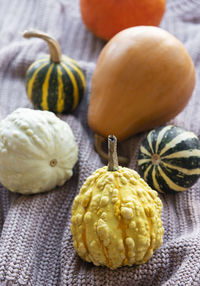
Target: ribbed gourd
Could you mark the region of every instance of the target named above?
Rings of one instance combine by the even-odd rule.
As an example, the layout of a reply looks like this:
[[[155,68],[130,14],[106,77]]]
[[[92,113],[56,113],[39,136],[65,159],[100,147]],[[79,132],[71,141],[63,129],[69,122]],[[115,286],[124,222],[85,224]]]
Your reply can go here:
[[[57,41],[49,35],[40,31],[34,30],[24,31],[23,36],[26,38],[36,37],[45,40],[48,44],[50,53],[50,57],[46,56],[34,62],[29,68],[26,74],[26,88],[28,97],[35,107],[39,109],[51,111],[57,113],[70,113],[76,109],[84,94],[85,88],[85,78],[83,72],[76,61],[64,55],[61,55],[60,47]]]
[[[160,192],[179,191],[184,191],[191,187],[196,182],[200,175],[200,142],[198,138],[194,133],[173,125],[168,125],[157,128],[149,133],[143,141],[140,147],[138,159],[139,172],[146,182],[153,188]]]
[[[108,165],[96,170],[92,175],[87,178],[81,189],[79,194],[75,197],[72,208],[71,229],[74,247],[81,258],[98,266],[106,266],[113,269],[126,265],[140,264],[144,263],[152,257],[154,251],[161,246],[163,237],[164,230],[162,224],[161,215],[162,203],[158,196],[157,192],[150,188],[139,175],[136,171],[126,168],[118,166],[116,151],[116,137],[111,135],[108,140],[109,144],[109,161]]]
[[[27,108],[20,108],[8,115],[5,119],[0,122],[0,181],[5,187],[11,191],[26,194],[31,194],[48,191],[58,186],[62,186],[66,181],[70,179],[73,174],[73,168],[78,159],[78,146],[70,126],[65,121],[61,120],[53,113],[48,111],[34,110]]]

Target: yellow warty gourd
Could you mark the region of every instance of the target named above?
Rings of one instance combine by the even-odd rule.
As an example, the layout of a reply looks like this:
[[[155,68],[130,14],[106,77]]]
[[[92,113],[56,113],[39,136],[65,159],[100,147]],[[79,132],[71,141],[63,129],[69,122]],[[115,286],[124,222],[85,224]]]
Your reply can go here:
[[[109,136],[109,160],[108,167],[104,167],[97,170],[88,178],[82,187],[79,194],[74,200],[72,208],[71,229],[74,247],[81,258],[96,265],[106,266],[112,269],[125,265],[142,264],[152,257],[154,251],[161,246],[163,237],[164,230],[162,224],[161,215],[162,203],[158,196],[156,191],[152,190],[140,177],[136,171],[126,168],[118,167],[116,152],[116,138],[113,136]]]

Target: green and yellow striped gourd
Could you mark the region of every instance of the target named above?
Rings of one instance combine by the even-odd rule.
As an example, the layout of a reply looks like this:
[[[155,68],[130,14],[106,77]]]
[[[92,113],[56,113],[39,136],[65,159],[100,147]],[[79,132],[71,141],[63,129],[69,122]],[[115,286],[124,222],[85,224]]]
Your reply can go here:
[[[50,53],[50,57],[47,56],[34,62],[29,68],[26,74],[26,88],[28,97],[35,107],[39,109],[51,111],[57,113],[63,113],[61,112],[69,113],[75,110],[84,94],[85,88],[85,76],[75,60],[61,54],[60,47],[57,41],[49,35],[40,31],[34,30],[23,32],[23,36],[27,38],[36,37],[45,40],[48,44]]]
[[[160,127],[151,131],[143,141],[140,147],[138,161],[139,172],[146,182],[153,188],[160,192],[177,191],[184,191],[191,187],[196,182],[200,175],[200,142],[197,136],[192,132],[186,131],[185,129],[171,125]]]

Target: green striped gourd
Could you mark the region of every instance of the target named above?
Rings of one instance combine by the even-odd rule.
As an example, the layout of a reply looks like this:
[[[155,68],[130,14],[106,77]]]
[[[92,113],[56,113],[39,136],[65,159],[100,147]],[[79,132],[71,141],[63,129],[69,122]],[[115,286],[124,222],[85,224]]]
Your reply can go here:
[[[138,161],[139,172],[146,182],[153,188],[160,192],[177,191],[184,191],[191,187],[196,182],[200,175],[200,142],[196,135],[192,132],[190,132],[182,128],[171,125],[160,127],[151,131],[143,141],[140,147]]]
[[[57,41],[49,35],[40,31],[34,30],[23,32],[23,36],[27,38],[36,37],[45,40],[48,44],[50,53],[50,57],[47,56],[34,62],[29,68],[26,74],[26,88],[28,97],[36,108],[44,110],[49,110],[56,113],[63,113],[61,112],[69,113],[75,110],[84,94],[85,88],[85,79],[82,71],[75,60],[61,54],[60,47]]]

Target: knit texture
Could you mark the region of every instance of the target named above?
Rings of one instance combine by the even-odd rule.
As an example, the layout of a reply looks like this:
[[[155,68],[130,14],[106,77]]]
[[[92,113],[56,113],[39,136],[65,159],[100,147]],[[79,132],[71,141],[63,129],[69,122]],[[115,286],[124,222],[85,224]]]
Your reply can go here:
[[[143,285],[183,286],[200,285],[200,180],[187,192],[165,195],[159,195],[163,203],[163,211],[162,216],[165,232],[163,245],[146,264],[132,267],[123,267],[113,271],[103,267],[97,267],[80,259],[73,248],[70,230],[70,222],[72,202],[87,177],[103,164],[93,147],[93,133],[87,125],[87,113],[90,93],[91,79],[99,53],[104,45],[103,41],[92,35],[85,27],[81,19],[78,0],[20,0],[0,1],[0,101],[0,120],[19,107],[26,107],[33,108],[26,95],[25,86],[25,74],[28,67],[31,63],[48,52],[48,47],[42,40],[36,39],[25,40],[19,33],[29,28],[36,28],[49,33],[59,41],[63,53],[77,60],[83,69],[87,79],[87,92],[79,107],[74,114],[59,116],[71,126],[79,146],[79,161],[75,168],[73,177],[62,187],[43,194],[28,196],[13,194],[0,185],[0,285],[53,286],[105,285],[110,286],[125,285],[145,286]],[[196,86],[192,97],[186,108],[171,122],[192,131],[200,137],[200,106],[199,102],[200,82],[200,2],[196,0],[168,0],[166,13],[160,26],[173,34],[183,43],[189,52],[195,64],[196,70]],[[145,133],[132,137],[126,143],[130,159],[129,168],[136,168],[136,160],[140,143]]]

